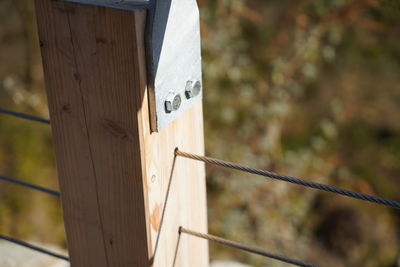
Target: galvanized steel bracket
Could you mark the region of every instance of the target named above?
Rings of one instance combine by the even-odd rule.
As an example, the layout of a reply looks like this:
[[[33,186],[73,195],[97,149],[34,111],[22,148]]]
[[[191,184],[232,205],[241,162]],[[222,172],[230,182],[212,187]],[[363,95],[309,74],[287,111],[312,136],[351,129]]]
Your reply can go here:
[[[180,116],[196,103],[202,99],[201,47],[200,34],[199,12],[196,0],[65,0],[67,1],[131,10],[144,9],[148,10],[146,29],[146,52],[151,120],[152,131],[159,131]]]

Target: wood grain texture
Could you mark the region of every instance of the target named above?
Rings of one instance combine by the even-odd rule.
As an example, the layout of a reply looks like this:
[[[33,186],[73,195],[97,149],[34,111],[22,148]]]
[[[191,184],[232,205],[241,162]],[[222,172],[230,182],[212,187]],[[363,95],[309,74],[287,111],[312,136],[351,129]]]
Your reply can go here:
[[[144,90],[144,95],[138,94],[139,98],[142,102],[138,111],[139,131],[142,139],[141,152],[144,174],[145,193],[149,215],[149,241],[151,253],[150,263],[157,267],[204,267],[209,266],[209,254],[207,241],[185,235],[179,235],[178,231],[180,226],[206,233],[208,231],[207,218],[206,188],[205,175],[205,164],[173,156],[176,148],[185,151],[191,151],[200,155],[204,155],[204,137],[202,101],[195,105],[184,114],[165,128],[160,132],[151,132],[148,90]],[[143,46],[138,50],[144,51],[144,27],[141,27],[142,31],[136,31],[138,44]],[[140,80],[143,86],[146,87],[146,67],[140,67]],[[139,62],[141,66],[145,66],[145,57],[143,52]],[[135,17],[139,26],[143,21],[141,17]]]
[[[140,144],[137,118],[135,115],[140,104],[136,94],[144,90],[140,81],[138,46],[135,31],[135,17],[144,16],[143,12],[134,13],[125,11],[46,0],[36,0],[36,6],[49,104],[57,161],[68,242],[72,266],[148,266],[147,228],[143,187],[143,175],[140,155]]]
[[[51,0],[35,0],[40,40],[57,162],[68,245],[72,267],[105,266],[172,266],[185,267],[189,266],[208,267],[208,248],[207,241],[178,234],[179,226],[203,232],[207,231],[205,179],[204,164],[173,156],[175,148],[199,154],[204,153],[202,105],[198,104],[160,133],[151,133],[150,128],[149,103],[146,87],[146,71],[144,45],[145,11],[134,12]]]

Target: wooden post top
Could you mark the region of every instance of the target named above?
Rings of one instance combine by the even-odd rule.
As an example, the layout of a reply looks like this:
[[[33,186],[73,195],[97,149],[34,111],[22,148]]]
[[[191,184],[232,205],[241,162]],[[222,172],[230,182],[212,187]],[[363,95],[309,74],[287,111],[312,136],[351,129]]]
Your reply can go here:
[[[199,12],[196,0],[67,0],[65,1],[130,10],[146,9],[148,13],[145,34],[145,44],[147,72],[147,77],[150,101],[151,129],[156,132],[160,131],[187,111],[202,99],[202,88],[201,53]]]

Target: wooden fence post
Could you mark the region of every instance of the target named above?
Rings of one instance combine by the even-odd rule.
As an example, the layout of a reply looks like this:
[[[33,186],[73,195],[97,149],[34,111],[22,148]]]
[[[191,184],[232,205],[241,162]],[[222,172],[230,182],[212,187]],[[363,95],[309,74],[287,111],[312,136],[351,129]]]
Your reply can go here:
[[[179,236],[179,225],[202,232],[207,232],[205,178],[204,167],[201,163],[174,157],[175,147],[198,154],[204,153],[202,103],[197,104],[159,133],[151,132],[150,126],[148,93],[146,87],[146,69],[144,45],[145,11],[131,11],[52,0],[35,0],[39,33],[55,149],[69,253],[72,267],[175,266],[181,267],[208,266],[208,247],[206,241],[185,235]]]

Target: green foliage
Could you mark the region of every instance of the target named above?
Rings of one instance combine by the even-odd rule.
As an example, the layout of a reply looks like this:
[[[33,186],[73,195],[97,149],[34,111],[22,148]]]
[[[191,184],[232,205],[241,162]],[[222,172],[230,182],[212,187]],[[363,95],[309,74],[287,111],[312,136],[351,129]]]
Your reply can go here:
[[[394,22],[398,21],[398,20],[400,16],[400,1],[398,0],[382,0],[380,3],[382,9],[383,17],[388,20]]]
[[[205,94],[206,141],[208,154],[258,167],[310,178],[314,180],[399,199],[397,156],[398,115],[400,111],[398,105],[399,82],[398,71],[398,21],[385,19],[387,10],[379,7],[372,1],[218,1],[218,5],[202,6]],[[340,255],[338,251],[349,249],[347,242],[339,238],[326,243],[319,233],[333,230],[325,227],[321,220],[336,221],[332,214],[341,214],[343,208],[332,206],[332,213],[325,213],[325,209],[316,205],[320,199],[329,199],[333,196],[278,183],[269,183],[259,178],[209,167],[209,203],[210,231],[235,239],[245,241],[289,255],[298,255],[325,266],[389,266],[396,261],[399,237],[394,238],[396,220],[386,209],[378,209],[377,213],[384,218],[375,223],[392,234],[372,233],[365,227],[358,232],[364,244],[351,253]],[[269,263],[263,259],[245,254],[237,254],[218,246],[212,246],[212,255],[231,258],[233,254],[238,259],[258,266]],[[367,207],[347,205],[345,212],[371,222],[376,216],[363,211]],[[383,146],[376,133],[382,128],[390,133]],[[371,253],[368,246],[374,247],[377,253]],[[329,242],[337,244],[333,248]],[[350,228],[359,226],[350,224]],[[272,266],[281,266],[274,262]],[[314,216],[316,220],[307,219]]]
[[[0,33],[0,62],[0,106],[11,109],[41,116],[47,117],[47,107],[43,87],[43,77],[34,18],[33,2],[28,0],[18,0],[14,1],[0,1],[0,18],[1,22]],[[0,171],[1,175],[8,175],[29,182],[57,189],[57,182],[50,127],[0,115]],[[13,185],[0,182],[0,233],[23,238],[29,238],[38,239],[43,242],[51,242],[61,244],[65,242],[59,199]]]

